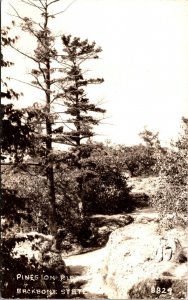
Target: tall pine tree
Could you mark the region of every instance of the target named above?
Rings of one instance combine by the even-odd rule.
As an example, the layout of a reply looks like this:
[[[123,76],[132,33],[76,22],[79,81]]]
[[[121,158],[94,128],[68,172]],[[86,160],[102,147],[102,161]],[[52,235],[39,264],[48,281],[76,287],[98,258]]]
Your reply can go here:
[[[57,51],[55,47],[58,43],[57,38],[50,29],[50,21],[61,12],[54,13],[52,9],[53,5],[62,0],[40,0],[36,1],[32,0],[22,0],[22,2],[27,4],[34,9],[40,14],[40,22],[37,18],[24,17],[14,8],[15,15],[21,22],[21,30],[28,33],[36,40],[36,48],[33,53],[27,53],[23,50],[13,46],[13,48],[33,62],[35,66],[30,73],[34,79],[30,84],[42,92],[45,105],[36,105],[27,110],[29,117],[30,125],[38,123],[35,135],[33,139],[33,146],[30,154],[34,157],[40,157],[48,183],[49,219],[50,232],[55,235],[57,231],[56,196],[54,172],[55,162],[54,157],[54,143],[66,144],[78,149],[82,146],[82,141],[94,136],[93,126],[99,124],[100,120],[96,117],[96,113],[104,113],[105,111],[89,101],[85,88],[90,84],[95,84],[102,83],[104,79],[92,79],[84,78],[84,72],[81,68],[81,64],[88,60],[98,58],[98,54],[102,50],[96,47],[94,43],[89,44],[87,40],[82,41],[78,38],[71,38],[71,36],[62,36],[63,51]],[[83,213],[82,196],[82,176],[78,178],[79,186],[80,212]],[[81,153],[79,150],[75,167],[80,171],[82,167],[80,163]],[[58,112],[54,107],[57,103],[61,102],[64,108],[63,112]],[[62,118],[62,113],[70,116],[67,118]]]
[[[52,110],[52,104],[56,97],[56,91],[55,84],[57,79],[54,74],[59,67],[58,60],[58,56],[55,47],[56,36],[51,31],[49,27],[50,20],[55,17],[56,13],[52,13],[52,5],[61,0],[40,0],[36,1],[32,0],[21,0],[22,4],[27,4],[31,9],[36,11],[36,19],[28,17],[23,17],[16,8],[13,8],[15,16],[20,20],[20,26],[22,31],[30,34],[30,36],[34,38],[36,45],[34,52],[28,53],[23,50],[13,46],[14,49],[34,63],[35,67],[32,69],[31,74],[34,79],[30,84],[40,90],[43,94],[45,105],[36,105],[28,109],[30,123],[38,121],[40,122],[40,128],[37,133],[34,140],[35,144],[30,154],[34,157],[40,157],[40,160],[43,160],[44,171],[46,175],[48,185],[49,215],[49,226],[52,234],[56,234],[57,230],[56,207],[56,195],[54,177],[54,163],[52,158],[53,150],[53,135],[54,113]],[[39,17],[38,21],[35,20]]]
[[[89,85],[100,84],[104,81],[102,78],[89,78],[87,73],[84,68],[86,63],[90,60],[99,58],[98,54],[103,50],[99,47],[96,47],[96,42],[89,43],[87,39],[83,40],[77,37],[71,37],[71,35],[63,35],[62,38],[63,50],[63,54],[61,57],[64,68],[64,75],[62,79],[59,83],[59,86],[62,91],[57,97],[62,98],[65,106],[64,114],[67,114],[66,126],[64,126],[63,135],[59,135],[60,139],[66,140],[68,144],[72,146],[74,153],[75,151],[74,160],[75,167],[79,170],[77,181],[78,181],[79,205],[80,215],[83,217],[85,213],[84,204],[84,192],[83,188],[84,176],[82,161],[84,151],[85,152],[89,152],[84,150],[85,146],[84,143],[95,135],[94,127],[100,123],[101,117],[98,117],[99,113],[102,117],[106,110],[101,108],[94,102],[91,102],[87,94],[87,88]]]

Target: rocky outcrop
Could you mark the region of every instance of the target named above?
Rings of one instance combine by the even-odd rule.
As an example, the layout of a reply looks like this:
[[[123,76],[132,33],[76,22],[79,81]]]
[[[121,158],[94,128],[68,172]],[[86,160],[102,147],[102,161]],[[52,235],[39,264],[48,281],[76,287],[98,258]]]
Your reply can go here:
[[[119,228],[121,228],[133,222],[134,218],[129,215],[117,214],[119,215],[111,215],[113,216],[107,215],[100,215],[92,216],[91,218],[91,222],[95,228],[97,232],[96,241],[96,246],[100,247],[105,246],[109,238],[109,235],[114,231]]]
[[[155,219],[145,223],[133,223],[123,228],[118,229],[111,234],[106,247],[106,255],[98,272],[102,274],[103,283],[105,292],[110,299],[127,299],[164,298],[168,299],[175,298],[182,298],[186,293],[186,289],[187,267],[185,261],[187,260],[186,251],[186,235],[185,231],[179,228],[168,231],[158,234],[158,226]]]
[[[125,214],[118,214],[116,215],[95,215],[91,217],[91,219],[92,223],[102,231],[102,229],[105,225],[107,227],[112,231],[113,231],[118,228],[125,226],[133,222],[134,218],[129,215]]]
[[[91,221],[98,233],[100,238],[104,238],[108,237],[106,246],[93,252],[88,252],[78,255],[73,255],[68,257],[62,253],[61,257],[68,269],[63,268],[68,271],[71,277],[71,288],[80,292],[84,291],[84,295],[79,294],[76,298],[99,299],[99,298],[120,299],[173,299],[186,298],[187,264],[186,266],[187,257],[186,232],[182,228],[178,228],[165,231],[161,228],[159,231],[158,214],[150,209],[140,210],[127,215],[105,216],[99,215],[91,217]],[[56,256],[56,254],[53,248],[54,243],[52,237],[48,237],[32,233],[31,243],[25,250],[27,251],[39,242],[38,248],[48,255],[47,251],[50,244],[51,246],[51,253]]]
[[[78,241],[77,244],[82,246],[82,250],[80,252],[84,253],[85,252],[94,250],[102,247],[105,246],[109,238],[110,233],[115,230],[121,227],[123,227],[133,222],[134,218],[129,215],[123,214],[119,214],[115,215],[95,215],[87,218],[83,224],[77,236]]]

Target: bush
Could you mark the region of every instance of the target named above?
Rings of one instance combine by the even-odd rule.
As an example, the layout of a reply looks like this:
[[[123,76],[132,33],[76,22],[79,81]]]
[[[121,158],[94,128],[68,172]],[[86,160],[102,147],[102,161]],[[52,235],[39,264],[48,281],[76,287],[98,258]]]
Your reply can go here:
[[[145,176],[154,175],[155,173],[155,167],[156,161],[155,154],[155,150],[154,148],[149,146],[145,146],[141,144],[137,145],[134,145],[129,147],[125,147],[124,150],[124,158],[125,168],[130,172],[131,176]]]
[[[30,212],[32,218],[32,222],[28,224],[23,218],[19,225],[19,229],[26,232],[33,228],[40,232],[47,231],[43,233],[47,233],[48,215],[48,210],[49,208],[47,199],[48,199],[47,183],[45,177],[37,174],[33,175],[27,171],[23,171],[15,166],[14,169],[10,167],[5,168],[2,177],[2,184],[5,190],[15,190],[18,197],[25,199],[25,206]]]
[[[79,201],[82,201],[84,211],[84,215],[89,215],[97,213],[111,214],[131,210],[132,206],[131,198],[129,194],[131,188],[128,187],[127,183],[127,179],[123,174],[122,166],[118,156],[115,152],[112,147],[106,146],[102,144],[93,144],[82,145],[79,149],[73,149],[68,153],[63,153],[64,163],[57,171],[57,189],[60,196],[61,194],[61,202],[62,207],[66,207],[67,214],[71,214],[69,210],[74,211],[71,215],[78,216],[78,205]],[[78,164],[79,159],[80,168],[74,166]],[[81,191],[80,188],[80,182],[81,184]]]
[[[32,298],[69,298],[66,293],[62,295],[61,290],[69,287],[68,286],[69,282],[63,281],[60,280],[60,274],[67,275],[67,271],[64,262],[62,261],[60,253],[57,252],[50,261],[37,261],[34,257],[30,259],[23,255],[18,257],[14,257],[13,253],[16,243],[25,242],[28,240],[34,240],[35,236],[17,236],[15,233],[15,224],[20,224],[22,219],[29,221],[31,217],[29,211],[25,206],[26,202],[24,198],[19,198],[15,190],[7,190],[3,189],[2,192],[3,200],[3,204],[1,208],[1,215],[5,222],[3,223],[1,228],[2,232],[1,247],[1,292],[2,298],[25,298],[27,294],[20,292],[20,289],[45,291],[46,290],[55,289],[58,294],[42,294],[32,293]],[[55,276],[55,280],[48,281],[44,282],[42,275]],[[30,279],[29,281],[25,276],[32,276],[29,278],[36,278],[36,280]],[[23,276],[19,281],[18,274]]]
[[[186,220],[187,208],[187,169],[188,147],[188,119],[183,118],[182,134],[179,137],[178,141],[172,143],[172,148],[167,151],[166,156],[159,160],[160,174],[160,184],[155,196],[151,200],[152,205],[158,210],[161,215],[162,222],[168,226],[166,227],[172,227],[178,224],[185,225]]]

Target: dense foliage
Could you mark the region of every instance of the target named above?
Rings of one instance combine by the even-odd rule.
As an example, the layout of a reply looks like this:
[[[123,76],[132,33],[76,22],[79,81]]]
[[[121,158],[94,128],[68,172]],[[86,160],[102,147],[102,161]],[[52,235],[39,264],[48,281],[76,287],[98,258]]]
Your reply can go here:
[[[52,259],[47,259],[43,254],[41,260],[37,260],[34,256],[30,259],[23,255],[16,257],[12,254],[12,252],[16,244],[28,240],[27,236],[15,233],[15,227],[16,225],[20,226],[23,219],[30,223],[32,222],[31,213],[31,208],[26,207],[26,199],[19,197],[18,196],[15,190],[10,190],[2,188],[3,205],[1,208],[2,223],[1,232],[2,230],[1,249],[1,294],[2,298],[25,298],[27,294],[32,295],[32,298],[69,298],[66,292],[69,288],[69,284],[68,281],[62,281],[60,276],[68,274],[64,263],[61,258],[60,253],[51,253]],[[54,276],[55,280],[45,281],[43,278],[44,275],[49,276]],[[35,238],[35,234],[29,237],[30,242]],[[55,294],[51,291],[56,290]],[[27,289],[27,293],[23,291]]]
[[[142,144],[138,144],[140,145],[127,146],[123,146],[121,152],[122,158],[124,162],[124,169],[130,173],[130,175],[134,177],[139,176],[145,176],[154,175],[155,173],[155,167],[156,163],[155,150],[153,147],[146,146]]]
[[[32,130],[27,122],[24,110],[18,109],[15,108],[13,102],[19,99],[19,93],[15,92],[8,84],[8,79],[2,76],[1,81],[2,88],[1,95],[2,102],[0,107],[1,129],[1,150],[3,155],[1,155],[1,159],[9,158],[17,162],[23,159],[23,155],[28,148],[30,143],[30,137],[32,134]],[[8,68],[15,64],[11,62],[4,57],[4,52],[5,48],[15,43],[18,37],[12,38],[10,36],[10,27],[5,27],[1,29],[1,44],[2,48],[1,59],[1,68]]]
[[[130,210],[131,208],[130,189],[127,185],[127,179],[123,172],[122,166],[120,166],[119,157],[112,147],[109,147],[103,144],[93,143],[88,143],[83,145],[78,149],[73,149],[63,154],[63,165],[59,167],[57,174],[57,188],[63,196],[62,201],[64,198],[64,205],[72,203],[71,210],[77,209],[76,208],[77,199],[79,190],[79,180],[82,180],[82,194],[84,214],[88,215],[96,213],[103,213],[108,214],[117,213]],[[78,155],[79,157],[79,162],[81,166],[81,171],[74,167],[78,162]],[[75,211],[74,214],[79,214]]]
[[[27,111],[23,110],[15,109],[13,104],[9,102],[20,96],[13,90],[9,88],[6,81],[2,79],[2,85],[4,89],[1,93],[1,98],[3,98],[5,103],[1,105],[1,115],[2,121],[1,125],[2,129],[1,136],[1,140],[2,160],[9,158],[9,162],[5,162],[5,165],[9,164],[8,170],[5,166],[1,166],[2,175],[3,179],[1,189],[1,196],[3,200],[1,203],[1,263],[0,267],[1,275],[1,294],[2,298],[25,298],[25,292],[22,292],[24,288],[28,290],[33,291],[32,298],[67,298],[66,290],[68,283],[60,280],[60,274],[68,274],[65,270],[65,265],[60,256],[57,252],[55,256],[59,257],[59,261],[52,263],[45,264],[43,260],[37,262],[34,257],[30,260],[24,255],[15,257],[12,252],[16,244],[28,240],[28,237],[23,235],[17,235],[17,230],[20,232],[25,224],[31,225],[33,222],[32,216],[36,216],[37,204],[36,198],[40,192],[33,186],[27,184],[28,189],[26,192],[26,182],[21,173],[24,169],[24,165],[23,161],[25,153],[31,148],[31,143],[33,135],[33,131],[30,125]],[[9,38],[8,34],[9,28],[3,28],[1,38],[1,44],[4,48],[15,42],[15,39]],[[42,278],[44,274],[48,275],[55,274],[57,279],[46,284]],[[10,67],[12,63],[4,59],[3,55],[1,55],[1,67]],[[37,276],[38,280],[34,283],[32,279],[28,280],[27,275],[31,278]],[[55,295],[50,292],[54,287],[57,292]],[[25,277],[18,281],[18,274]],[[40,291],[45,291],[49,290],[44,296]],[[35,205],[36,210],[32,210]],[[31,235],[30,239],[35,239]],[[38,288],[39,293],[35,292]],[[62,290],[66,291],[62,294]]]
[[[78,161],[77,157],[78,153],[75,148],[65,151],[58,151],[54,153],[55,169],[56,194],[57,199],[56,204],[58,230],[63,231],[64,236],[59,238],[61,251],[65,248],[70,250],[75,247],[75,242],[78,245],[86,245],[85,240],[89,241],[92,236],[96,237],[91,241],[97,245],[98,232],[94,228],[90,228],[89,216],[99,213],[108,214],[127,212],[131,211],[134,205],[132,201],[129,193],[131,189],[127,185],[127,179],[122,168],[122,163],[113,147],[107,145],[95,143],[87,143],[80,147],[81,153],[79,153],[81,167],[81,171],[75,167]],[[26,220],[22,220],[18,227],[14,227],[15,232],[20,232],[20,230],[27,233],[30,229],[41,233],[50,234],[48,219],[48,193],[45,176],[36,173],[36,167],[31,166],[27,167],[27,171],[21,172],[20,168],[16,171],[15,167],[11,172],[9,167],[4,167],[2,184],[8,189],[13,188],[17,191],[17,195],[25,199],[25,204],[28,208],[32,217],[31,224]],[[81,218],[78,207],[79,197],[78,195],[79,191],[79,178],[82,178],[83,190],[82,198],[84,201],[84,218]]]
[[[187,213],[187,173],[188,151],[188,118],[182,118],[182,130],[177,141],[172,142],[171,148],[167,151],[166,155],[158,158],[159,159],[158,163],[160,167],[160,184],[157,192],[155,196],[152,200],[152,205],[161,213],[163,221],[168,225],[171,226],[175,225],[176,223],[181,224],[185,223],[185,217]]]
[[[158,133],[154,133],[146,129],[139,134],[145,144],[139,144],[130,146],[120,145],[116,148],[119,158],[124,166],[124,171],[129,173],[132,177],[143,176],[152,176],[158,174],[158,170],[157,166],[158,162],[158,155],[161,155],[165,153],[165,148],[161,147],[160,142],[158,137]]]

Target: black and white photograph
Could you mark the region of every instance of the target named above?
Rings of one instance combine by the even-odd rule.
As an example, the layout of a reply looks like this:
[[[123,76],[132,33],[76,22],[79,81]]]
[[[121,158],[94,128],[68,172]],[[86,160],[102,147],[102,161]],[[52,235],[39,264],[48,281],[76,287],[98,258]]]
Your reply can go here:
[[[0,294],[2,299],[187,299],[188,255],[187,217],[188,179],[188,0],[1,0],[1,235]]]

